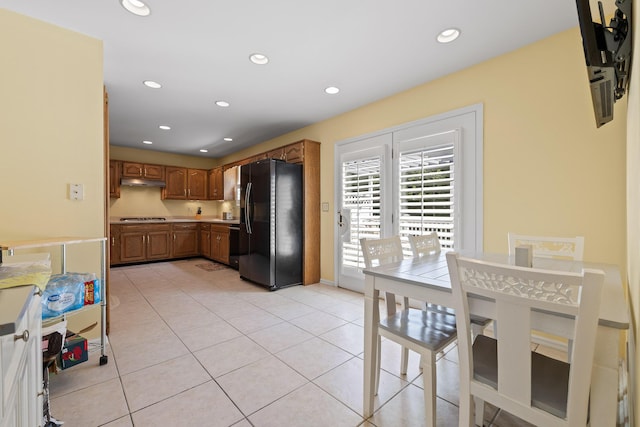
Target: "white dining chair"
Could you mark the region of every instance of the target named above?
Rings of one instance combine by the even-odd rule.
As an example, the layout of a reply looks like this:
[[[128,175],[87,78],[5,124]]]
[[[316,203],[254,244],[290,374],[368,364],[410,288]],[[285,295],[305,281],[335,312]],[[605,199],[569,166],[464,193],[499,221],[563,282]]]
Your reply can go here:
[[[587,270],[580,273],[558,272],[490,263],[463,257],[454,252],[449,252],[447,259],[457,317],[460,382],[459,427],[472,426],[473,408],[472,397],[475,402],[475,423],[482,426],[484,402],[488,402],[534,425],[547,427],[574,426],[587,426],[589,395],[601,291],[604,280],[603,271]],[[558,323],[572,322],[567,338],[573,338],[573,355],[567,363],[530,351],[530,335],[532,329],[558,333]],[[480,336],[472,344],[468,334],[470,305],[501,323],[495,338]]]
[[[375,395],[378,391],[380,372],[381,342],[381,336],[402,345],[401,373],[406,374],[409,349],[421,355],[420,364],[423,376],[426,425],[435,426],[436,422],[436,355],[456,339],[455,316],[446,313],[410,308],[408,302],[408,298],[403,297],[404,302],[402,310],[398,311],[395,302],[395,295],[387,292],[387,317],[381,320],[378,326],[377,347],[377,362],[375,368]],[[398,236],[384,239],[360,239],[366,267],[369,268],[389,262],[398,261],[403,258],[401,241]]]
[[[584,237],[580,236],[574,237],[556,237],[538,236],[522,235],[509,232],[508,235],[509,255],[515,255],[515,247],[522,245],[532,245],[533,257],[565,259],[579,261],[583,261],[584,245]]]
[[[421,235],[412,235],[408,236],[409,241],[414,258],[441,253],[441,245],[437,234],[435,231]],[[472,331],[472,336],[475,337],[483,333],[485,328],[491,323],[491,319],[481,316],[471,315]],[[455,311],[451,308],[426,302],[426,309],[434,311],[441,312],[452,315],[455,315]]]

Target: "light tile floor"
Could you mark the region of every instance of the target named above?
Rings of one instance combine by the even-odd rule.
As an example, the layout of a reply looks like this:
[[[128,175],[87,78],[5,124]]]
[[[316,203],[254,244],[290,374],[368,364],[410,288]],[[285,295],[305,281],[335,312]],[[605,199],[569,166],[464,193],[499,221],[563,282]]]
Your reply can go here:
[[[196,266],[210,261],[195,259],[115,268],[111,270],[110,309],[111,321],[107,365],[98,366],[99,348],[91,352],[89,361],[52,376],[50,384],[52,414],[67,427],[118,426],[202,426],[267,427],[314,426],[349,427],[424,426],[422,378],[418,367],[419,357],[412,352],[407,376],[399,376],[400,348],[391,341],[383,341],[380,390],[375,403],[376,413],[368,420],[362,419],[363,341],[363,295],[326,285],[298,286],[272,292],[240,279],[236,270],[207,271]],[[457,350],[454,344],[437,362],[437,426],[456,426],[458,421],[458,387]],[[527,424],[494,408],[485,410],[486,425],[494,427],[523,426]]]

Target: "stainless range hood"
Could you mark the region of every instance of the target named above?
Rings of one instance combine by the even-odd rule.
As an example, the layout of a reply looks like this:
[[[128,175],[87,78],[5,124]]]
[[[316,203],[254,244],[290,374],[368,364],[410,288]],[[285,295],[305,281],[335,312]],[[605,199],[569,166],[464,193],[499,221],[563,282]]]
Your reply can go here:
[[[164,187],[167,185],[164,181],[133,178],[121,178],[121,186],[136,186],[157,187]]]

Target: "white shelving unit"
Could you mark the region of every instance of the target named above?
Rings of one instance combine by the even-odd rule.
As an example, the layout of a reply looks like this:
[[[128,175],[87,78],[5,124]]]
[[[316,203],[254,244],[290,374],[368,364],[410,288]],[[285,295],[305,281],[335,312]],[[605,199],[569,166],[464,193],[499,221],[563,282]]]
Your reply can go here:
[[[67,258],[67,246],[70,245],[96,242],[100,242],[101,254],[100,282],[101,286],[100,294],[101,298],[101,322],[100,365],[105,365],[108,361],[108,357],[105,353],[106,339],[106,311],[107,307],[106,290],[106,237],[58,237],[53,238],[25,241],[16,241],[0,242],[0,264],[2,261],[3,251],[6,251],[9,256],[13,256],[16,250],[24,250],[51,247],[60,247],[61,251],[61,262],[60,269],[63,274],[67,272],[66,260]],[[74,313],[85,309],[92,306],[85,306],[84,308],[67,313],[52,319],[47,319],[47,322],[57,319],[63,319]]]

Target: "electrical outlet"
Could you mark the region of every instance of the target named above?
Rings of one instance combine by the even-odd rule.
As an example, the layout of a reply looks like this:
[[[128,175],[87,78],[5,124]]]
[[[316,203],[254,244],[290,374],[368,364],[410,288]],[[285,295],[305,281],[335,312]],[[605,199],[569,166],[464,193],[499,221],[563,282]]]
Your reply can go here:
[[[69,196],[70,200],[75,200],[80,201],[84,200],[84,188],[83,184],[69,184]]]
[[[322,205],[322,211],[324,212],[328,212],[329,210],[329,203],[327,202],[323,202]]]

